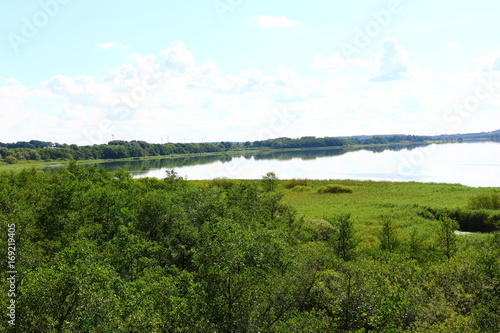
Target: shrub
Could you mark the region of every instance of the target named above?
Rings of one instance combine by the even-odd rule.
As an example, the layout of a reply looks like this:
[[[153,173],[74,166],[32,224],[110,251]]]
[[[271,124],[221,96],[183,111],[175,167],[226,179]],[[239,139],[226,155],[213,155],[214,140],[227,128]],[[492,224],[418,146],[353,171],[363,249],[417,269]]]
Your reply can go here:
[[[299,185],[292,187],[292,191],[298,192],[302,192],[307,191],[310,189],[308,186]]]
[[[9,164],[14,164],[18,162],[18,160],[14,157],[10,155],[6,157],[5,156],[4,161],[7,162]]]
[[[295,188],[293,187],[300,186],[309,186],[309,182],[311,182],[307,179],[291,179],[283,182],[283,186],[288,189]]]
[[[305,220],[303,225],[303,229],[309,236],[308,241],[327,241],[335,234],[335,229],[332,224],[322,219],[311,219],[309,220]]]
[[[500,213],[491,210],[479,209],[473,209],[458,208],[450,209],[444,208],[422,207],[420,211],[416,212],[418,216],[433,220],[441,220],[448,217],[459,222],[459,230],[470,232],[491,232],[496,230],[500,220]]]
[[[211,181],[210,182],[210,186],[219,187],[219,188],[228,189],[238,184],[238,181],[232,179],[222,178],[216,178]]]
[[[351,187],[343,185],[335,184],[328,184],[328,185],[318,188],[318,193],[322,193],[320,194],[327,193],[353,193],[353,189]]]
[[[468,205],[470,208],[477,209],[488,209],[499,210],[500,208],[500,197],[499,193],[495,192],[491,192],[489,193],[482,193],[478,194],[475,196],[470,198],[469,201]]]

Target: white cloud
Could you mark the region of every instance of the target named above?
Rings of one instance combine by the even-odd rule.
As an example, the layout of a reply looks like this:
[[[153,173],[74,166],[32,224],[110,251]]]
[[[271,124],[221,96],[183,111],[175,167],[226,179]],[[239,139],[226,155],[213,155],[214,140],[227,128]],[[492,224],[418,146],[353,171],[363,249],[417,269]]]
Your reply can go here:
[[[460,45],[459,44],[458,42],[448,42],[446,45],[446,47],[451,49],[456,48]]]
[[[228,88],[227,84],[221,77],[221,72],[213,60],[209,60],[196,68],[195,68],[189,78],[188,87],[196,87],[200,88],[203,87],[216,89],[223,90]]]
[[[119,48],[123,49],[130,48],[132,47],[129,45],[124,45],[114,42],[101,42],[94,45],[98,48],[104,49]]]
[[[384,43],[382,52],[376,55],[376,70],[368,80],[373,82],[382,81],[389,81],[405,79],[413,77],[418,70],[416,66],[410,63],[407,52],[405,50],[395,39],[387,39]]]
[[[168,68],[178,70],[181,74],[195,67],[195,59],[191,52],[187,49],[184,43],[180,41],[175,41],[169,49],[163,50],[159,53],[165,57],[165,64]]]
[[[24,99],[28,97],[30,93],[29,89],[23,85],[17,82],[17,80],[8,79],[7,81],[10,83],[15,83],[12,85],[0,86],[0,110],[2,110],[0,113],[0,122],[2,125],[2,132],[6,131],[8,127],[19,123],[20,119],[19,114],[19,110],[22,103]]]
[[[93,78],[89,76],[78,76],[71,78],[61,75],[57,75],[42,83],[44,87],[50,91],[55,96],[61,97],[71,103],[72,103],[84,106],[100,106],[102,102],[102,97],[109,89],[103,84],[96,83]]]
[[[402,81],[395,85],[375,85],[369,82],[357,82],[354,87],[341,80],[340,74],[318,79],[305,77],[290,67],[280,66],[273,71],[264,71],[257,68],[243,69],[232,75],[225,75],[212,59],[197,66],[193,55],[182,42],[175,42],[169,49],[161,51],[161,55],[150,55],[131,54],[123,65],[109,71],[103,79],[86,76],[69,77],[57,74],[43,83],[44,91],[30,90],[12,77],[0,85],[0,120],[3,136],[15,138],[20,129],[27,135],[41,133],[40,138],[61,142],[85,144],[101,143],[111,139],[112,134],[127,140],[139,139],[156,140],[170,134],[171,141],[182,140],[184,136],[206,137],[210,140],[245,140],[245,136],[258,136],[274,117],[272,110],[284,106],[294,111],[294,117],[282,132],[271,133],[278,136],[325,135],[348,135],[360,132],[369,133],[390,131],[403,122],[422,128],[444,114],[452,96],[463,89],[470,89],[472,82],[463,82],[454,78],[447,81],[441,78],[433,80],[421,75],[422,71],[408,61],[408,55],[396,41],[389,40],[384,43],[383,51],[376,57],[376,67],[371,81],[396,80],[412,76],[416,79]],[[334,71],[344,67],[366,66],[367,62],[360,59],[344,60],[337,53],[330,57],[316,56],[311,67]],[[24,101],[34,96],[39,106],[33,108],[32,100]]]
[[[298,21],[295,21],[287,18],[284,16],[259,15],[258,15],[252,17],[253,21],[261,28],[265,28],[278,27],[285,28],[294,26],[302,24]]]
[[[478,66],[480,70],[485,72],[492,71],[500,71],[500,51],[493,53],[483,57],[476,58],[475,61],[476,65]]]
[[[370,65],[372,63],[359,58],[354,58],[346,60],[345,58],[340,55],[340,53],[336,53],[329,57],[325,57],[322,55],[316,55],[311,66],[312,68],[333,71],[337,71],[344,68],[351,66],[356,67],[362,67]]]
[[[114,92],[126,92],[138,86],[153,87],[157,85],[162,80],[165,73],[159,72],[160,66],[157,64],[155,55],[142,56],[137,53],[135,53],[126,58],[132,62],[123,65],[115,69],[110,70],[104,79],[104,83],[111,85]]]

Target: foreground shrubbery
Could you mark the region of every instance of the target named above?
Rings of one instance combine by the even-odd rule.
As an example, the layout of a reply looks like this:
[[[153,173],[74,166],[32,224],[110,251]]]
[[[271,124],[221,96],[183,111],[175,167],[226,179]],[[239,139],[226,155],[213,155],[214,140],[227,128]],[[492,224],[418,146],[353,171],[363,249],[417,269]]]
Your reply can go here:
[[[322,186],[318,189],[318,193],[324,194],[325,193],[353,193],[353,189],[350,187],[345,185],[335,184],[327,184],[329,185]]]
[[[220,180],[201,184],[186,181],[171,170],[163,180],[151,178],[135,180],[123,171],[109,173],[103,169],[85,168],[72,165],[47,174],[25,169],[19,173],[0,173],[0,230],[6,236],[8,224],[15,224],[17,253],[17,332],[369,332],[497,332],[500,325],[500,234],[494,234],[465,247],[453,233],[453,222],[436,228],[435,247],[422,246],[417,237],[393,243],[390,237],[398,237],[389,223],[383,230],[388,244],[383,251],[364,246],[352,217],[347,214],[319,219],[304,219],[281,201],[281,194],[259,189],[260,182]],[[8,280],[1,279],[0,290],[8,291]],[[6,310],[8,299],[3,297],[0,305]]]

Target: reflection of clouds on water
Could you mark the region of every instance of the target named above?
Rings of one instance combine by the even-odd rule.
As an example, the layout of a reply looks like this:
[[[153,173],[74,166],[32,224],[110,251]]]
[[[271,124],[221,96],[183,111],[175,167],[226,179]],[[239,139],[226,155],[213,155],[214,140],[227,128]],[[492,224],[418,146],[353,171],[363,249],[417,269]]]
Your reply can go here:
[[[381,147],[374,149],[349,150],[333,149],[260,153],[252,157],[248,156],[233,157],[226,155],[216,155],[142,161],[106,163],[103,167],[112,168],[122,167],[126,171],[131,172],[135,178],[142,177],[150,177],[165,178],[166,169],[175,169],[178,174],[191,180],[222,178],[247,179],[260,179],[268,172],[275,172],[279,179],[301,178],[318,179],[345,179],[391,181],[408,181],[450,183],[459,183],[471,186],[500,186],[500,144],[476,143],[474,144],[441,144],[432,146],[432,151],[422,163],[416,164],[406,173],[401,173],[401,161],[409,160],[410,154],[414,154],[420,149],[427,149],[422,147],[412,149],[386,150],[380,151]]]

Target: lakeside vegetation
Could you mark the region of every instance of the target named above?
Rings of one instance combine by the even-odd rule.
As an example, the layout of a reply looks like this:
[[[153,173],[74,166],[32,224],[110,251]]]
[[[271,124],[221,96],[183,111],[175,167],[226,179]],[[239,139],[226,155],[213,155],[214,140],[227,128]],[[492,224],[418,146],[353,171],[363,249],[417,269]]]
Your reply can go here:
[[[500,130],[495,132],[431,136],[399,135],[336,137],[323,137],[307,136],[295,139],[285,137],[251,142],[177,143],[154,144],[138,140],[129,141],[117,140],[110,141],[106,144],[100,144],[83,146],[63,144],[37,140],[21,141],[14,143],[0,143],[0,169],[13,170],[32,165],[37,166],[56,161],[64,163],[73,160],[91,162],[118,160],[141,160],[165,157],[188,156],[199,156],[217,154],[239,155],[265,152],[271,150],[277,151],[333,148],[352,149],[363,147],[385,147],[389,146],[451,142],[500,141]]]
[[[43,162],[76,160],[80,161],[87,160],[112,160],[121,159],[184,155],[254,151],[261,151],[265,149],[299,149],[333,147],[343,148],[355,146],[370,145],[383,145],[401,143],[425,143],[430,138],[421,136],[409,136],[395,135],[393,136],[377,136],[363,139],[357,138],[344,139],[336,138],[329,138],[303,137],[299,139],[281,138],[250,142],[240,143],[223,142],[217,143],[177,143],[153,144],[143,141],[129,141],[115,140],[105,144],[89,146],[68,145],[34,140],[28,142],[6,143],[0,143],[0,166],[5,165],[22,164]]]
[[[186,181],[170,169],[164,179],[146,178],[133,180],[127,172],[84,167],[72,162],[68,166],[45,173],[32,169],[0,173],[0,225],[4,236],[9,225],[15,224],[17,252],[17,332],[421,332],[497,332],[500,324],[500,233],[496,231],[500,218],[498,188],[472,188],[460,185],[338,180],[280,180],[272,171],[259,180],[235,180],[225,179]],[[480,233],[456,234],[457,229],[475,231],[486,226],[491,228]],[[3,278],[0,288],[8,291],[8,282]],[[325,188],[342,189],[328,194]],[[8,307],[4,297],[2,306]]]

